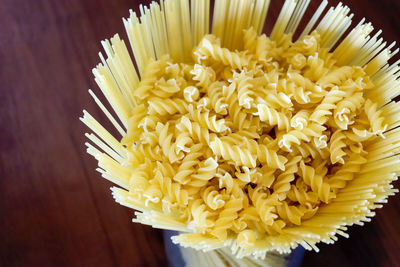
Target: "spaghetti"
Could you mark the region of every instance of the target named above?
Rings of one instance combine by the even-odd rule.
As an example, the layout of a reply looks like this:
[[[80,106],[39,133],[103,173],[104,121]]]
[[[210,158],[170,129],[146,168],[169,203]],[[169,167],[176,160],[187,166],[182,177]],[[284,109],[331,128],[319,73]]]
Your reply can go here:
[[[310,0],[286,0],[269,38],[261,34],[269,6],[269,0],[215,0],[211,31],[209,23],[210,2],[206,0],[165,0],[146,7],[140,6],[140,18],[133,12],[124,21],[137,67],[136,71],[123,40],[117,36],[102,42],[107,58],[100,53],[101,63],[93,71],[97,83],[116,114],[116,120],[90,89],[91,95],[122,137],[121,141],[113,136],[86,111],[81,119],[94,133],[86,135],[95,146],[86,142],[88,152],[98,160],[101,175],[119,186],[111,189],[117,203],[136,210],[134,222],[182,232],[172,240],[180,245],[208,251],[228,246],[238,258],[250,255],[263,258],[268,251],[289,252],[300,244],[307,249],[317,250],[317,242],[334,243],[337,234],[347,237],[346,226],[368,222],[387,197],[397,192],[390,183],[398,177],[400,164],[399,104],[392,100],[399,95],[399,62],[389,65],[388,61],[398,50],[392,51],[393,45],[386,46],[379,37],[380,31],[371,37],[372,25],[361,21],[348,35],[344,35],[352,21],[349,8],[341,4],[329,10],[316,25],[327,4],[324,0],[297,39],[293,39]]]

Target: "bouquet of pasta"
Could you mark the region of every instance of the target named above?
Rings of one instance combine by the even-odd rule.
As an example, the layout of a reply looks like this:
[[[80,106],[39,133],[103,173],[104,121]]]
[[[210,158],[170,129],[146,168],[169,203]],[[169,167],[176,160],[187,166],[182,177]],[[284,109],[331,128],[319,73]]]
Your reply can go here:
[[[134,56],[135,64],[131,59],[124,41],[117,35],[102,43],[107,56],[100,54],[101,62],[93,71],[96,81],[115,114],[111,114],[93,92],[89,92],[122,137],[114,137],[86,111],[81,119],[94,133],[88,134],[87,152],[97,159],[102,176],[116,184],[111,190],[116,202],[135,210],[135,222],[180,232],[172,241],[183,246],[209,251],[228,247],[236,257],[264,257],[268,251],[287,253],[298,246],[316,250],[318,242],[333,243],[339,235],[347,237],[346,230],[349,225],[367,223],[387,197],[397,192],[391,185],[400,172],[400,104],[392,100],[400,94],[399,63],[388,64],[388,60],[397,52],[379,38],[381,30],[372,36],[373,26],[363,21],[349,31],[352,20],[349,8],[340,4],[322,15],[328,2],[324,0],[303,29],[298,28],[310,0],[286,0],[270,36],[262,34],[270,0],[215,0],[212,19],[209,0],[164,0],[159,4],[154,2],[148,7],[140,6],[140,18],[132,10],[129,18],[123,20]]]

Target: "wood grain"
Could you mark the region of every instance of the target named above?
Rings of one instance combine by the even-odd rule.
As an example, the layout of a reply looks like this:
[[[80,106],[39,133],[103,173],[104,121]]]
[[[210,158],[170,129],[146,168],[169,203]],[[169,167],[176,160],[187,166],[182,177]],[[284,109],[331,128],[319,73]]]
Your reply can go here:
[[[86,88],[98,89],[92,79],[91,68],[99,62],[100,41],[118,32],[127,41],[121,18],[128,15],[129,8],[137,9],[139,1],[75,0],[3,0],[0,6],[0,146],[0,266],[166,266],[166,260],[161,232],[151,228],[131,223],[133,212],[115,203],[110,194],[110,183],[104,180],[95,172],[96,162],[85,153],[84,134],[87,130],[78,119],[85,107],[103,123],[107,124],[106,119],[90,98]],[[388,203],[366,227],[352,227],[350,231],[351,238],[346,240],[342,237],[335,246],[321,246],[321,253],[307,253],[304,262],[304,266],[399,266],[400,233],[399,196],[391,198]],[[397,14],[400,10],[400,2],[395,0],[373,1],[345,1],[355,13],[354,22],[359,22],[362,14],[378,28],[384,29],[383,37],[388,41],[400,40],[400,20]],[[277,17],[282,1],[272,1],[266,31],[270,30],[273,22]],[[310,4],[315,7],[319,1]]]

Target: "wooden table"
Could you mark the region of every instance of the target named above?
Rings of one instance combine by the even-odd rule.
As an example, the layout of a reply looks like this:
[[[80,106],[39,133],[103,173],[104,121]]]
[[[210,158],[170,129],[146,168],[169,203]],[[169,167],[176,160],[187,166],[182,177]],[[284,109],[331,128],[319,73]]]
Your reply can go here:
[[[98,90],[92,78],[91,68],[99,62],[100,41],[118,32],[126,39],[121,18],[127,16],[129,7],[137,10],[139,1],[75,0],[3,0],[0,6],[0,167],[0,266],[166,266],[166,260],[161,232],[141,225],[131,223],[133,212],[115,203],[108,188],[112,185],[95,172],[96,162],[85,153],[84,134],[87,130],[78,119],[84,107],[102,122],[106,124],[106,119],[95,105],[87,92],[88,87]],[[350,231],[351,238],[347,240],[342,237],[335,246],[321,245],[321,253],[306,253],[304,266],[400,266],[400,234],[399,195],[391,198],[383,210],[379,210],[372,222],[363,227],[353,227]],[[400,41],[400,2],[395,0],[374,1],[348,0],[346,2],[355,14],[354,24],[361,20],[361,13],[378,28],[384,28],[383,37],[390,42],[395,40]],[[282,1],[273,1],[270,10],[267,31],[276,18]],[[319,1],[314,1],[311,5],[316,6]]]

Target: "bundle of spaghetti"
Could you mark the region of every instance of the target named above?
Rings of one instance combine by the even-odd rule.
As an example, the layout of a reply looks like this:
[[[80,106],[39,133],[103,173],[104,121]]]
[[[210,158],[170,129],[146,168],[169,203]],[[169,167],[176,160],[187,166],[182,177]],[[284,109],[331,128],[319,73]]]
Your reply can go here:
[[[347,226],[369,222],[376,209],[398,190],[391,185],[400,173],[400,104],[393,99],[400,94],[400,62],[387,63],[399,50],[392,51],[394,44],[387,46],[379,37],[381,30],[371,37],[373,27],[363,20],[346,35],[352,21],[349,8],[340,4],[323,14],[327,1],[323,1],[303,30],[297,29],[311,0],[286,0],[269,37],[262,33],[270,0],[216,0],[211,18],[209,0],[165,0],[160,3],[152,2],[149,7],[140,6],[140,16],[131,11],[129,19],[123,19],[135,60],[131,60],[126,43],[117,36],[102,42],[107,57],[100,54],[101,62],[93,71],[96,82],[116,115],[111,113],[92,90],[88,91],[122,137],[114,137],[86,111],[81,119],[94,133],[88,134],[87,152],[97,159],[101,175],[118,186],[111,189],[116,202],[135,210],[135,222],[180,232],[172,241],[183,246],[207,251],[219,249],[214,255],[225,255],[228,247],[238,257],[262,258],[270,251],[287,253],[299,246],[318,251],[317,242],[333,243],[339,235],[347,237]]]

